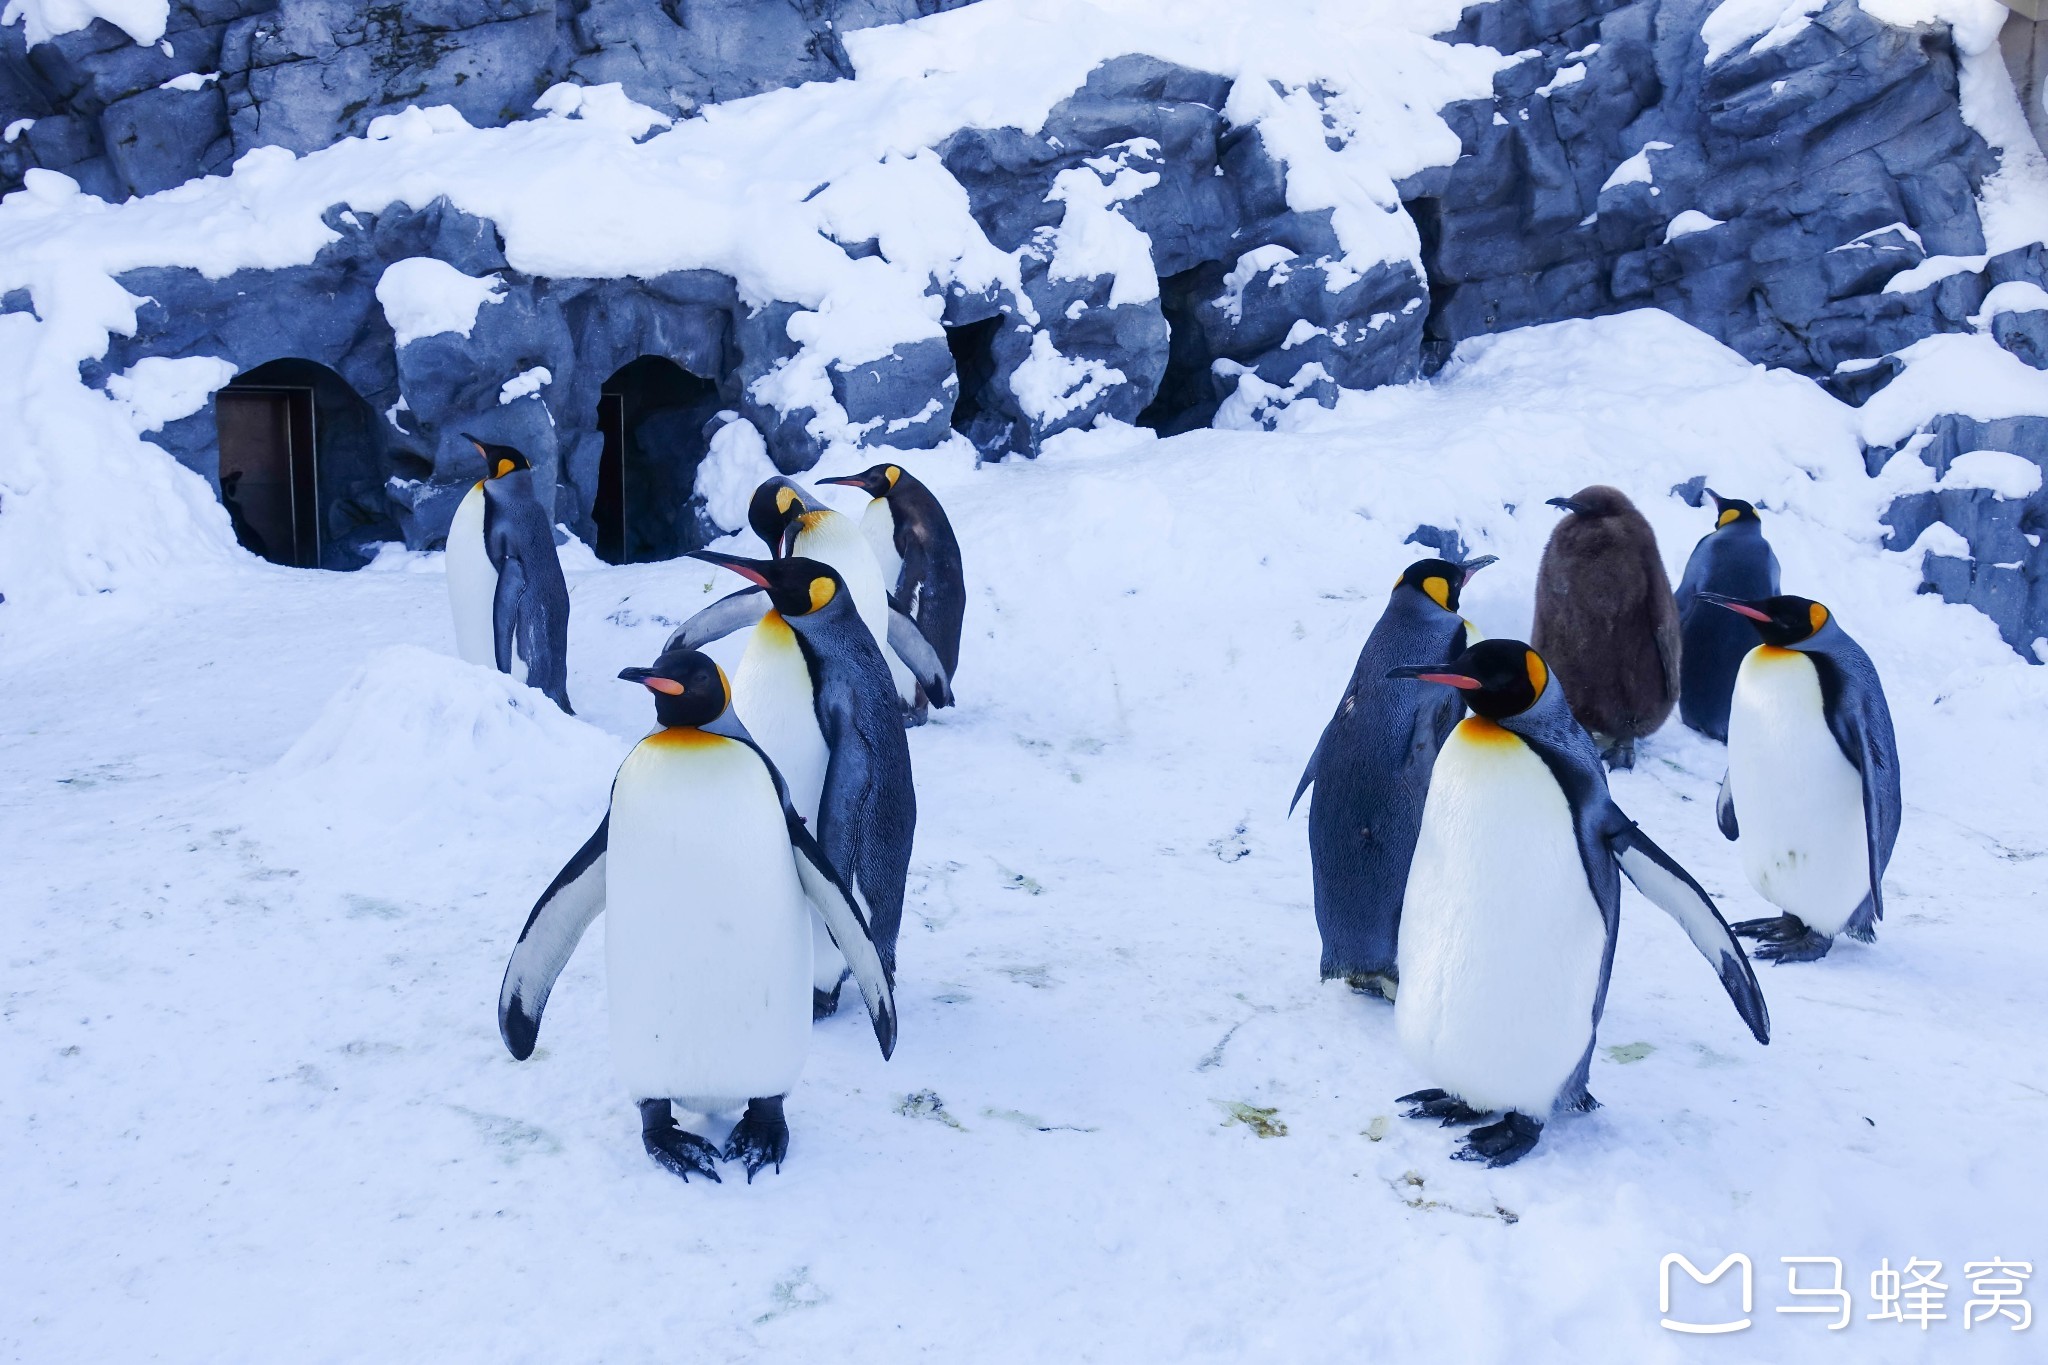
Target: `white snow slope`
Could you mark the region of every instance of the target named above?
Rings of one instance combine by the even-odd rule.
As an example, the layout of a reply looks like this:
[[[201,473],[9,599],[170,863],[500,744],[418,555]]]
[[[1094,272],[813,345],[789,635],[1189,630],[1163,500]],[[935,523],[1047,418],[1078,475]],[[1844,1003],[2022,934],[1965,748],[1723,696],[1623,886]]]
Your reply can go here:
[[[856,1012],[819,1025],[783,1172],[687,1186],[650,1164],[606,1062],[600,919],[554,995],[534,1059],[511,1062],[493,1027],[498,976],[531,900],[597,820],[613,764],[650,719],[643,693],[612,678],[723,584],[692,561],[573,572],[572,721],[509,681],[453,661],[438,556],[392,556],[354,576],[237,565],[145,617],[16,639],[0,663],[7,940],[0,1075],[0,1340],[17,1359],[614,1361],[657,1351],[693,1361],[2022,1361],[2036,1333],[1961,1324],[1965,1260],[2045,1258],[2039,1127],[2048,1113],[2045,670],[2020,662],[1979,614],[1915,594],[1916,563],[1876,548],[1887,487],[1861,473],[1855,414],[1804,380],[1756,368],[1661,313],[1645,312],[1474,342],[1439,379],[1291,414],[1283,432],[1074,433],[1039,460],[979,468],[960,446],[906,462],[944,498],[965,546],[971,594],[957,708],[911,736],[922,808],[901,955],[902,1046],[885,1064]],[[1551,1124],[1534,1156],[1501,1172],[1450,1161],[1456,1133],[1399,1119],[1393,1097],[1430,1083],[1402,1060],[1387,1007],[1318,981],[1304,820],[1283,818],[1289,791],[1422,520],[1452,526],[1503,561],[1475,579],[1466,612],[1489,634],[1522,633],[1552,497],[1604,479],[1631,491],[1657,528],[1673,574],[1710,519],[1664,492],[1691,474],[1761,503],[1790,588],[1826,601],[1882,669],[1900,731],[1907,807],[1879,943],[1761,974],[1776,1036],[1757,1048],[1678,929],[1631,891],[1593,1086],[1605,1108]],[[1672,724],[1614,784],[1621,803],[1739,917],[1766,913],[1711,821],[1722,750]],[[1710,1343],[1659,1327],[1657,1261],[1676,1250],[1703,1267],[1743,1250],[1758,1268],[1753,1327]],[[1867,1320],[1869,1272],[1916,1256],[1945,1262],[1949,1317],[1926,1331]],[[1784,1255],[1843,1257],[1857,1318],[1845,1334],[1786,1314]],[[1712,1322],[1727,1301],[1681,1288],[1673,1312]],[[1230,1106],[1269,1108],[1284,1134],[1261,1138]]]

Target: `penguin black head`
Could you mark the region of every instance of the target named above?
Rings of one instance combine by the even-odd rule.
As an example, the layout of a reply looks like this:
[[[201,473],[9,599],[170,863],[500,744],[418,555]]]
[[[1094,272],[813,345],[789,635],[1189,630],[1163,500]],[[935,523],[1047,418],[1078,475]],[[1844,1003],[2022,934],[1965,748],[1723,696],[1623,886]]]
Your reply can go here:
[[[798,619],[828,609],[834,602],[850,601],[850,595],[837,571],[823,562],[803,557],[790,557],[771,560],[753,560],[706,550],[692,551],[689,557],[730,569],[765,589],[775,610],[786,619]]]
[[[620,671],[619,679],[639,683],[654,693],[657,719],[664,727],[704,727],[718,720],[730,705],[730,687],[720,667],[704,653],[689,649],[666,650],[651,667],[630,667]]]
[[[821,484],[841,485],[861,488],[873,498],[886,498],[905,474],[899,465],[885,463],[876,465],[858,474],[818,480]]]
[[[772,557],[779,558],[789,555],[793,540],[800,527],[799,518],[809,509],[799,486],[787,478],[775,477],[762,482],[751,497],[748,512],[748,524],[769,548]]]
[[[1743,601],[1708,592],[1700,592],[1698,597],[1749,619],[1766,645],[1784,648],[1794,648],[1814,638],[1825,628],[1831,618],[1829,610],[1822,604],[1802,597],[1784,595],[1751,601]]]
[[[530,463],[518,449],[507,445],[487,443],[465,433],[465,438],[475,447],[486,463],[488,478],[499,478],[517,471],[530,469]]]
[[[1759,513],[1753,504],[1737,499],[1725,498],[1710,489],[1705,489],[1706,495],[1713,500],[1717,511],[1716,528],[1720,528],[1744,521],[1760,523]]]
[[[1409,678],[1458,688],[1467,706],[1478,715],[1497,721],[1527,711],[1542,696],[1549,679],[1549,669],[1539,654],[1524,642],[1493,638],[1472,646],[1448,664],[1402,666],[1389,671],[1388,678]]]
[[[1406,586],[1420,592],[1441,609],[1454,613],[1458,611],[1461,589],[1472,575],[1496,561],[1496,556],[1487,555],[1459,564],[1436,558],[1417,561],[1408,566],[1396,583],[1396,590]]]
[[[1548,499],[1547,503],[1571,514],[1594,519],[1617,515],[1634,510],[1632,502],[1620,490],[1604,485],[1591,485],[1570,496]]]

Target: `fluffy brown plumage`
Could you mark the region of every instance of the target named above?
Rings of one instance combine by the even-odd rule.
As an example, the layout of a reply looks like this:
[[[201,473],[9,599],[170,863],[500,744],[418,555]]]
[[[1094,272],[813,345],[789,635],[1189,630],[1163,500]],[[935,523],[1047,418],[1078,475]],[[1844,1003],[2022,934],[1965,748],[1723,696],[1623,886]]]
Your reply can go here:
[[[1531,643],[1555,671],[1575,716],[1594,738],[1612,767],[1631,767],[1635,740],[1656,730],[1671,714],[1679,693],[1680,623],[1674,598],[1651,526],[1625,495],[1610,486],[1593,485],[1566,499],[1551,500],[1569,513],[1552,534],[1539,568]]]

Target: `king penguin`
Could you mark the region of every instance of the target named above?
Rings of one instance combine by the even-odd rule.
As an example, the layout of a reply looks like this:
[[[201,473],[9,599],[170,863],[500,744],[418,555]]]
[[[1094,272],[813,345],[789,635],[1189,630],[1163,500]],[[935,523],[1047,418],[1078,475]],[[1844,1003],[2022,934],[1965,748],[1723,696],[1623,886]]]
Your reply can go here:
[[[894,1051],[896,1023],[892,981],[848,886],[792,809],[774,766],[730,713],[728,683],[714,661],[695,651],[670,650],[648,668],[627,668],[619,676],[653,692],[658,728],[633,748],[615,777],[607,815],[533,906],[507,967],[499,1002],[500,1035],[516,1060],[531,1056],[547,997],[591,920],[607,909],[606,958],[612,1059],[617,1078],[639,1106],[645,1151],[677,1176],[704,1175],[717,1182],[716,1160],[740,1160],[749,1176],[786,1159],[789,1137],[783,1102],[802,1070],[810,1036],[804,989],[811,973],[811,908],[830,926],[858,981],[885,1059]],[[705,1116],[746,1107],[722,1151],[674,1121],[672,1101]]]
[[[1459,723],[1441,749],[1429,786],[1402,907],[1396,1025],[1406,1055],[1439,1086],[1403,1096],[1409,1118],[1439,1118],[1446,1126],[1502,1117],[1471,1132],[1456,1157],[1506,1166],[1532,1150],[1551,1114],[1595,1107],[1587,1088],[1593,1048],[1609,984],[1619,921],[1619,872],[1677,920],[1710,964],[1758,1043],[1769,1042],[1768,1011],[1749,963],[1705,891],[1626,816],[1611,798],[1598,753],[1539,652],[1518,641],[1489,639],[1449,662],[1399,666],[1388,674],[1456,688],[1473,714]]]
[[[800,814],[810,817],[826,855],[844,874],[866,909],[882,959],[894,972],[905,885],[915,829],[916,805],[909,749],[881,653],[865,629],[846,583],[831,566],[802,557],[755,561],[704,549],[691,557],[732,570],[765,592],[768,609],[753,630],[736,682],[735,709],[779,767],[792,774],[792,798]],[[846,965],[821,942],[814,977],[814,1018],[834,1013]],[[687,623],[670,639],[668,648],[689,647]]]
[[[1681,638],[1676,607],[1652,528],[1626,495],[1611,487],[1597,484],[1549,502],[1569,514],[1552,533],[1539,565],[1531,643],[1554,667],[1574,715],[1593,737],[1605,761],[1613,768],[1632,768],[1636,740],[1657,730],[1671,713],[1678,697]]]
[[[1674,599],[1680,616],[1683,660],[1679,708],[1683,724],[1718,741],[1727,740],[1731,698],[1740,664],[1756,642],[1749,625],[1699,596],[1704,591],[1740,601],[1774,596],[1780,592],[1780,567],[1765,537],[1758,511],[1750,502],[1725,498],[1706,488],[1716,510],[1716,528],[1696,543]]]
[[[953,704],[944,664],[912,619],[892,605],[884,589],[882,573],[866,537],[853,521],[828,508],[811,506],[802,488],[787,478],[774,477],[759,485],[749,501],[749,526],[769,548],[771,559],[796,555],[830,565],[840,576],[860,619],[879,648],[907,725],[922,722],[913,708],[920,690],[937,707]],[[759,587],[748,587],[717,601],[692,616],[670,639],[699,648],[758,620],[763,609]]]
[[[468,438],[485,460],[488,474],[465,495],[450,526],[447,540],[446,571],[459,655],[465,662],[498,669],[542,691],[566,713],[573,714],[567,692],[567,632],[570,602],[548,514],[538,498],[529,462],[518,449]]]
[[[896,463],[875,464],[860,474],[819,480],[821,484],[862,488],[871,500],[862,514],[861,527],[877,561],[892,608],[910,618],[935,652],[950,685],[956,673],[966,595],[960,547],[943,507],[929,489]],[[911,712],[920,724],[928,701],[920,687]]]
[[[1736,842],[1750,884],[1783,914],[1737,924],[1736,933],[1759,940],[1758,956],[1781,963],[1822,959],[1840,932],[1869,943],[1883,914],[1882,879],[1897,839],[1901,816],[1899,761],[1891,715],[1875,665],[1823,604],[1793,595],[1743,602],[1704,592],[1701,600],[1748,619],[1763,642],[1746,654],[1735,680],[1728,726],[1729,765],[1716,810],[1723,836]]]
[[[1433,763],[1440,747],[1465,710],[1455,689],[1422,689],[1387,677],[1389,669],[1407,660],[1430,658],[1449,661],[1473,643],[1476,635],[1458,613],[1463,584],[1495,558],[1485,555],[1462,564],[1429,558],[1409,565],[1397,581],[1383,613],[1363,644],[1346,690],[1315,747],[1294,794],[1294,804],[1314,784],[1308,820],[1316,919],[1322,942],[1321,979],[1345,978],[1355,990],[1393,1000],[1398,986],[1396,955],[1402,898]]]

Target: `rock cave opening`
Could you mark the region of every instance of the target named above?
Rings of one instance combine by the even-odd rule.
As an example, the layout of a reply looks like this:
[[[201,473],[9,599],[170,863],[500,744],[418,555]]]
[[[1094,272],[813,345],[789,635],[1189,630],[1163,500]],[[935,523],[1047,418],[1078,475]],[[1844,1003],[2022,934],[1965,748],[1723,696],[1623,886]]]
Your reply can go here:
[[[993,344],[1009,318],[1000,312],[980,320],[945,327],[947,343],[953,359],[958,385],[950,425],[986,453],[998,453],[1008,448],[1011,423],[987,392],[998,370]]]
[[[1403,207],[1415,223],[1420,241],[1419,253],[1429,294],[1429,308],[1423,327],[1421,370],[1424,377],[1434,376],[1448,362],[1455,347],[1443,315],[1454,288],[1442,279],[1439,264],[1442,234],[1441,201],[1431,196],[1403,202]]]
[[[292,567],[350,570],[363,566],[371,544],[400,538],[385,486],[388,443],[377,415],[343,378],[323,365],[303,358],[270,361],[240,374],[215,395],[216,449],[215,484],[240,544],[268,561]]]
[[[1196,310],[1222,292],[1225,269],[1220,262],[1207,262],[1159,280],[1160,306],[1169,328],[1169,347],[1165,371],[1153,399],[1137,416],[1137,423],[1167,437],[1211,424],[1224,396],[1211,369],[1215,358]]]
[[[719,532],[705,527],[693,499],[696,475],[723,405],[717,381],[696,374],[664,356],[644,355],[619,368],[600,388],[598,423],[603,442],[592,512],[598,557],[614,565],[672,559],[706,543]]]

